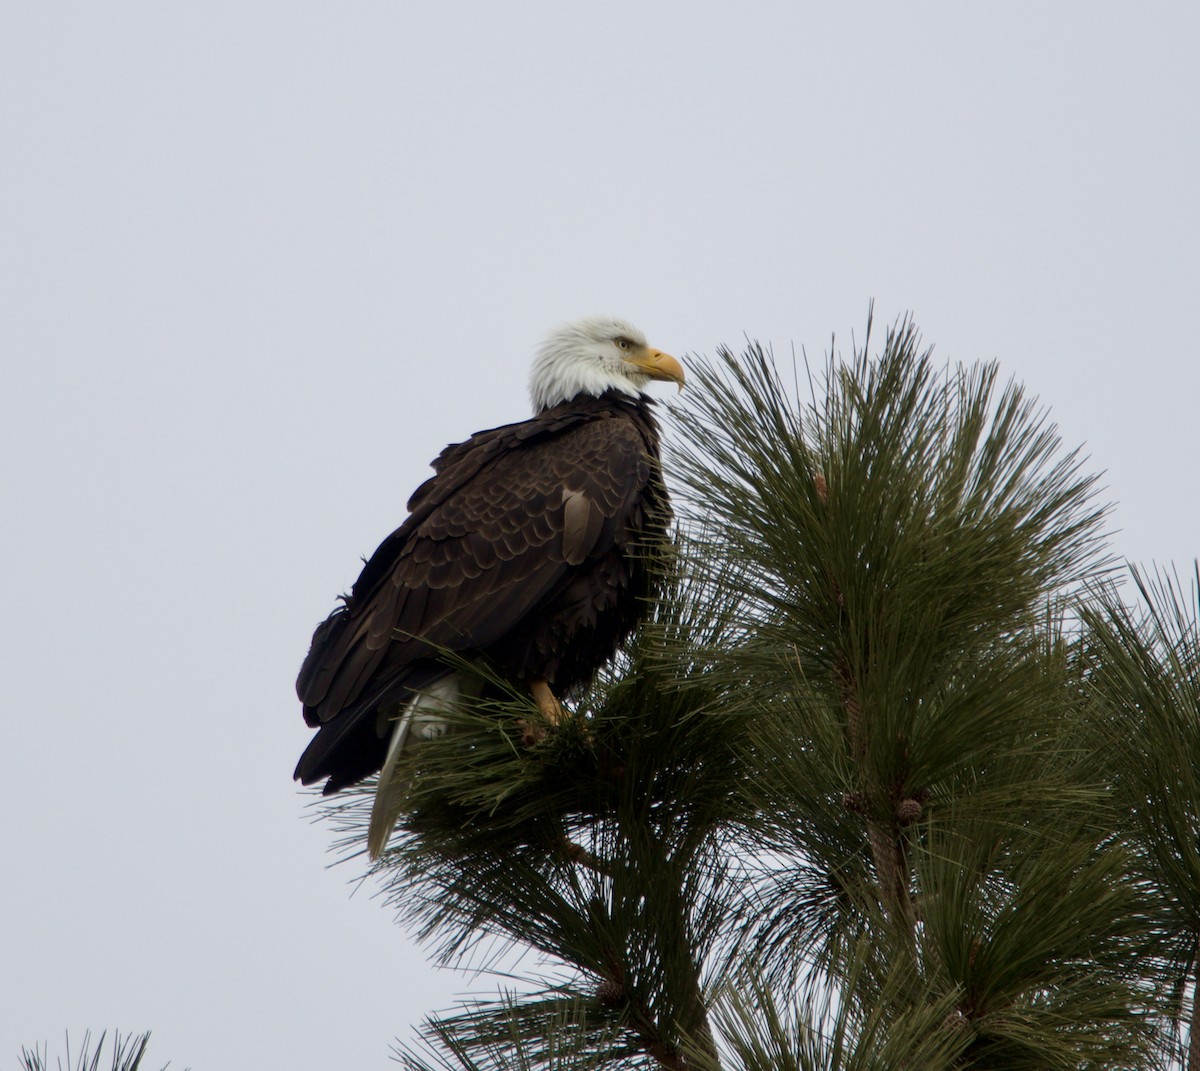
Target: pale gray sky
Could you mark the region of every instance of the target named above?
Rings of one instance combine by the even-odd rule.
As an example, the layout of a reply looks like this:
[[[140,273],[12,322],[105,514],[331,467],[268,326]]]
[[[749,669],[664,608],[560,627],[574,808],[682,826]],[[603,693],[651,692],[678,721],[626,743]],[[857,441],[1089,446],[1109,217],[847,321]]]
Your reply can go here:
[[[943,359],[996,359],[1049,405],[1068,445],[1083,444],[1117,502],[1115,551],[1136,560],[1188,563],[1200,550],[1194,427],[1200,374],[1193,341],[1200,274],[1200,10],[1193,3],[820,4],[605,3],[30,2],[0,3],[0,307],[4,716],[0,720],[8,802],[0,811],[0,1069],[14,1066],[18,1046],[88,1028],[152,1029],[155,1066],[384,1069],[392,1039],[463,986],[433,973],[367,887],[351,898],[352,867],[326,869],[329,829],[308,824],[290,771],[308,737],[291,686],[314,624],[334,606],[446,441],[526,414],[526,361],[545,329],[575,315],[609,311],[641,325],[653,344],[681,356],[752,337],[819,356],[831,335],[861,334],[869,298],[885,323],[909,309]]]

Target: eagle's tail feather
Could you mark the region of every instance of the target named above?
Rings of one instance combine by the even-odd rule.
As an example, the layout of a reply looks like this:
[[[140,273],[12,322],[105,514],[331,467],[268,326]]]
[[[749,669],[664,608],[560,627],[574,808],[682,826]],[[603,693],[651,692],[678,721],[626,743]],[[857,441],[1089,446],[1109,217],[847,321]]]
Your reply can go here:
[[[399,815],[407,788],[407,782],[396,778],[396,765],[414,733],[417,740],[427,740],[443,734],[450,728],[442,712],[455,705],[462,693],[461,682],[457,673],[451,673],[433,682],[407,702],[394,723],[384,763],[380,771],[368,831],[368,853],[372,860],[381,855]]]

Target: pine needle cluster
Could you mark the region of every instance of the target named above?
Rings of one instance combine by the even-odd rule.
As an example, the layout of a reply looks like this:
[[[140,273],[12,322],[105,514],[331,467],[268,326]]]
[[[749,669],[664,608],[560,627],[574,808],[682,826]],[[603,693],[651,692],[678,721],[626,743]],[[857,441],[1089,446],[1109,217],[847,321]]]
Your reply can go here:
[[[109,1035],[105,1030],[94,1041],[89,1030],[84,1035],[81,1046],[73,1052],[69,1033],[65,1039],[65,1055],[56,1058],[54,1066],[60,1071],[100,1071],[104,1066],[113,1071],[141,1071],[149,1043],[150,1033],[122,1035],[118,1030],[113,1034],[107,1060],[102,1064]],[[31,1049],[22,1049],[19,1061],[20,1071],[50,1071],[49,1044]],[[168,1071],[168,1064],[163,1066],[162,1071]]]
[[[1140,581],[1148,610],[1127,610],[1112,582],[1096,480],[1017,383],[1001,384],[996,366],[938,367],[906,321],[843,361],[831,356],[820,377],[788,375],[761,346],[690,363],[687,407],[671,428],[668,468],[681,525],[675,553],[658,562],[662,589],[630,646],[586,694],[571,697],[576,717],[530,748],[521,737],[538,712],[519,692],[454,713],[454,730],[406,755],[411,787],[399,831],[375,869],[398,916],[439,962],[508,978],[493,994],[427,1020],[419,1038],[397,1051],[410,1070],[661,1068],[677,1071],[1165,1068],[1187,1057],[1187,1001],[1195,980],[1200,922],[1200,658],[1195,609],[1171,583]],[[372,785],[333,806],[347,852],[360,850]]]

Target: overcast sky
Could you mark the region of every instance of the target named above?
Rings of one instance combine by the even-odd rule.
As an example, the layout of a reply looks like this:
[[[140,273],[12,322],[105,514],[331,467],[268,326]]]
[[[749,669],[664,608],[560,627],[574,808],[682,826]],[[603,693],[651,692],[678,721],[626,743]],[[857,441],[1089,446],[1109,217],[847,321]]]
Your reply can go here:
[[[1194,3],[820,4],[154,2],[0,2],[0,568],[4,590],[0,924],[0,1069],[15,1067],[18,1047],[89,1028],[152,1029],[151,1063],[207,1069],[387,1068],[391,1040],[463,988],[461,979],[436,974],[349,865],[327,869],[331,830],[309,823],[290,772],[307,739],[292,684],[312,629],[353,581],[362,556],[403,519],[405,500],[444,443],[525,415],[527,359],[547,327],[577,315],[606,311],[633,320],[656,346],[683,357],[752,338],[819,357],[832,336],[861,335],[869,300],[886,323],[910,310],[941,359],[994,359],[1048,404],[1068,446],[1083,445],[1116,503],[1114,549],[1131,560],[1188,563],[1200,552],[1195,325],[1200,278],[1200,9]]]

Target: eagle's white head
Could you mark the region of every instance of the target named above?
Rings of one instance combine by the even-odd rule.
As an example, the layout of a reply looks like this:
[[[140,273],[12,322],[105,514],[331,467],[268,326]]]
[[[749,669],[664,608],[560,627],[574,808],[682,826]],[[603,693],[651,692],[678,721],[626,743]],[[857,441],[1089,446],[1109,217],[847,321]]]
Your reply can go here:
[[[584,393],[597,397],[609,390],[617,390],[636,397],[651,379],[670,380],[683,387],[684,371],[677,359],[648,346],[642,332],[627,322],[611,317],[598,316],[577,320],[558,327],[545,340],[534,359],[529,379],[531,400],[536,413]]]

